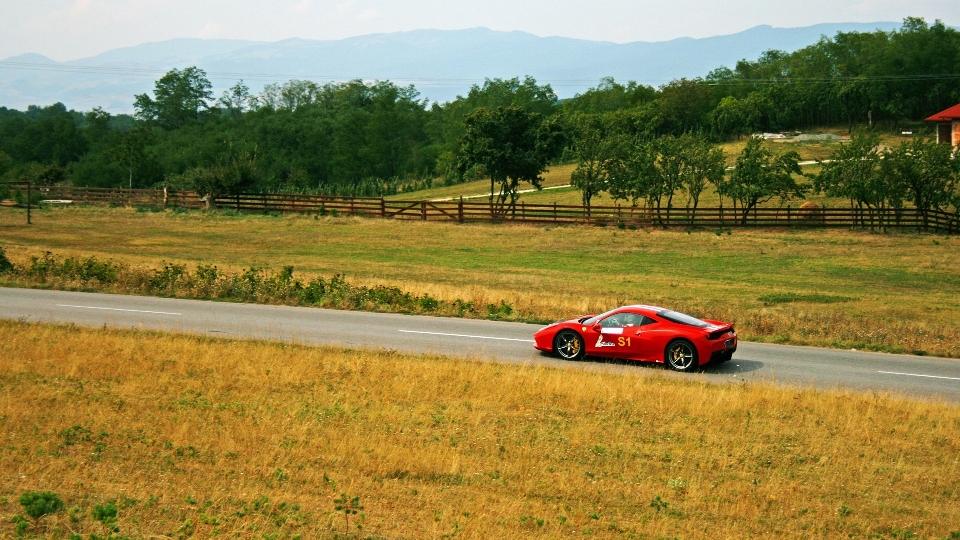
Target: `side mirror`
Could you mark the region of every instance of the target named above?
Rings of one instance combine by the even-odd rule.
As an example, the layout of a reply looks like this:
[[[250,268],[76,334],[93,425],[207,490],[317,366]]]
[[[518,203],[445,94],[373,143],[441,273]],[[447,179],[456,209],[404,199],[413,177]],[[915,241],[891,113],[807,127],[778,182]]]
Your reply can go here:
[[[595,324],[592,328],[593,331],[599,333],[601,332],[601,325],[599,324]]]

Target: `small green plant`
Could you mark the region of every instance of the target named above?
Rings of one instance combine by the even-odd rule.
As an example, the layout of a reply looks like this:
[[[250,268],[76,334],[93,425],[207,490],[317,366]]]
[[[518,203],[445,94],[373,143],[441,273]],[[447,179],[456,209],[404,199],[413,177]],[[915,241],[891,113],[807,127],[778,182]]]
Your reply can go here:
[[[96,504],[91,512],[91,516],[94,520],[99,522],[111,532],[119,532],[119,527],[117,523],[117,519],[118,509],[115,500],[111,500],[102,505]]]
[[[665,501],[658,495],[652,499],[650,503],[650,507],[654,509],[658,514],[661,510],[665,510],[669,507],[669,503]]]
[[[9,261],[7,257],[4,249],[0,246],[0,274],[14,271],[15,269],[14,265]]]
[[[83,512],[79,506],[72,506],[68,511],[69,519],[71,523],[79,523],[83,516]]]
[[[513,312],[513,306],[502,300],[499,305],[495,304],[487,304],[488,318],[493,319],[498,319],[511,316]]]
[[[845,505],[841,505],[841,506],[837,508],[837,512],[838,516],[842,518],[847,517],[853,514],[855,512],[851,508]]]
[[[28,491],[23,494],[20,498],[20,503],[23,507],[26,514],[34,521],[34,525],[38,524],[39,519],[46,515],[57,513],[64,509],[64,503],[57,494],[49,491],[42,492]]]
[[[334,500],[335,510],[336,512],[345,514],[346,527],[345,532],[349,534],[349,523],[350,515],[354,515],[365,508],[360,504],[360,500],[359,496],[349,497],[344,493],[341,493],[340,497]]]
[[[534,525],[538,528],[542,528],[546,522],[542,519],[538,518],[535,516],[528,516],[524,515],[519,517],[519,521],[522,526],[529,525],[533,526]]]
[[[21,538],[25,535],[26,531],[29,526],[29,521],[22,516],[18,514],[13,516],[11,522],[15,524],[15,533],[17,537]]]

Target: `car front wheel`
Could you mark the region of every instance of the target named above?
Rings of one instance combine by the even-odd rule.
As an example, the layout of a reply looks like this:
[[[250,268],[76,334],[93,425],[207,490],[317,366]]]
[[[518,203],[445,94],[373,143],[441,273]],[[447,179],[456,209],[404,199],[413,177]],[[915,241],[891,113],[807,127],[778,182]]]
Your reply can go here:
[[[575,332],[570,330],[561,331],[555,338],[554,343],[554,350],[557,355],[566,360],[578,360],[582,359],[585,353],[585,349],[584,342],[581,336]]]
[[[671,369],[681,372],[688,372],[692,371],[698,367],[698,363],[697,352],[693,344],[685,340],[677,340],[670,343],[667,347],[665,354],[666,363]]]

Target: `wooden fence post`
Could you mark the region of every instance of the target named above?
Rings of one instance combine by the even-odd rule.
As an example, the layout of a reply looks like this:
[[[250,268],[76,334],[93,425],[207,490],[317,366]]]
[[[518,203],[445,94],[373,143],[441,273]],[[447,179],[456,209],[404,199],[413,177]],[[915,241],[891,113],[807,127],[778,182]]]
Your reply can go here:
[[[556,200],[553,205],[553,212],[554,222],[557,222],[558,218],[557,209],[557,205]]]
[[[458,208],[458,219],[459,223],[463,223],[464,221],[463,199],[463,198],[462,194],[459,199]]]
[[[422,200],[421,203],[421,220],[423,221],[427,221],[427,215],[426,200]]]
[[[32,208],[31,199],[31,183],[29,179],[27,181],[27,225],[32,224],[31,217],[31,206]]]
[[[521,201],[521,221],[524,222],[526,221],[525,205],[525,201]]]
[[[788,205],[787,210],[787,223],[788,227],[790,226],[791,222],[791,207],[792,206]]]
[[[380,198],[380,208],[381,218],[385,218],[386,216],[385,198],[382,196]]]

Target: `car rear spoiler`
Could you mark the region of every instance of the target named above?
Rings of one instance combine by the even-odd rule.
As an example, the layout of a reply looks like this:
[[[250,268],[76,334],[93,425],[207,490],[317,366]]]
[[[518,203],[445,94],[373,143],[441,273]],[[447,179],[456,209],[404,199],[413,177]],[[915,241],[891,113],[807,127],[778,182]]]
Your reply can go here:
[[[734,326],[733,324],[725,324],[719,328],[710,332],[707,336],[708,340],[713,340],[717,339],[726,333],[732,330]]]

